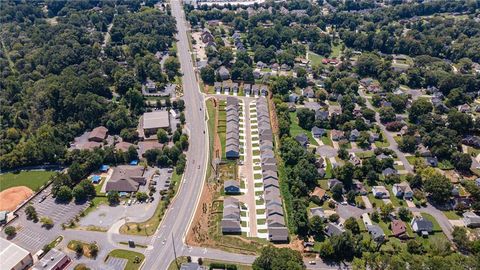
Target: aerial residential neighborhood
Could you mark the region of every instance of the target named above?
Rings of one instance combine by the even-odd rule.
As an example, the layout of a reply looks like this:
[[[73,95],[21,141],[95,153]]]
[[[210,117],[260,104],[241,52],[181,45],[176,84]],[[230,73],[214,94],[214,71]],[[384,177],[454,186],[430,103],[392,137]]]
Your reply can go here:
[[[0,94],[0,269],[167,269],[197,270],[202,269],[435,269],[480,269],[480,2],[473,0],[444,1],[330,0],[114,0],[20,1],[1,1]]]

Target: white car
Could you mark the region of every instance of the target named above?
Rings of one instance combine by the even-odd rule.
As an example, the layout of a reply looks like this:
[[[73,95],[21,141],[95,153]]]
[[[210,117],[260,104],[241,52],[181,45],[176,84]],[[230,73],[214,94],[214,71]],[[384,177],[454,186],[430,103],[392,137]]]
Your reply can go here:
[[[310,263],[308,264],[312,265],[316,265],[316,261],[312,261],[314,260],[308,262]]]

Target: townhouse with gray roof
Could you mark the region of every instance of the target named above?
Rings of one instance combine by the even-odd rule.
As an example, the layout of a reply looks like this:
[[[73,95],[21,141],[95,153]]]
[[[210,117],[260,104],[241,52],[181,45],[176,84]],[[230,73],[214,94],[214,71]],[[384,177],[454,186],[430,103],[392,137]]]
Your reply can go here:
[[[231,233],[236,234],[241,233],[240,204],[237,198],[231,197],[225,197],[223,204],[223,214],[221,224],[222,233],[227,234]]]

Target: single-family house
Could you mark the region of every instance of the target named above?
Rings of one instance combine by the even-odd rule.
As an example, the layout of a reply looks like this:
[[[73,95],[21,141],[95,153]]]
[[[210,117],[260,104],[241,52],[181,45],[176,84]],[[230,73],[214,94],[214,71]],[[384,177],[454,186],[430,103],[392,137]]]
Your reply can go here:
[[[392,191],[395,196],[401,198],[408,199],[412,199],[413,197],[413,192],[408,183],[406,182],[401,182],[403,183],[399,183],[393,184]]]
[[[326,197],[326,191],[323,189],[319,187],[315,187],[314,191],[310,193],[310,197],[314,197],[319,198],[317,199],[321,201],[324,200]]]
[[[308,139],[307,135],[303,133],[300,134],[295,137],[295,139],[298,143],[299,142],[300,145],[305,148],[307,147],[309,142]]]
[[[325,218],[324,209],[321,207],[315,207],[310,209],[310,213],[311,217],[316,216],[318,216],[322,218]]]
[[[479,216],[473,212],[469,211],[463,214],[463,219],[465,226],[469,227],[474,228],[480,227],[480,216]]]
[[[312,87],[308,87],[303,89],[302,90],[302,95],[307,98],[313,98],[315,96],[314,89],[313,91]]]
[[[224,66],[222,66],[217,70],[217,74],[222,81],[227,80],[230,78],[230,73],[228,69]]]
[[[390,198],[388,190],[383,186],[373,186],[372,191],[374,197],[382,199]]]
[[[331,139],[335,141],[339,141],[345,138],[345,135],[343,131],[337,130],[332,130],[331,133]]]
[[[325,234],[330,237],[342,234],[342,233],[346,231],[343,228],[336,224],[329,222],[326,227],[325,230]]]
[[[425,218],[423,217],[416,217],[412,219],[411,224],[412,230],[417,233],[423,235],[421,236],[426,236],[433,231],[433,223]]]
[[[325,121],[329,119],[329,112],[327,111],[317,110],[315,113],[315,120]]]
[[[396,237],[401,239],[408,238],[408,236],[406,233],[406,226],[405,222],[402,221],[397,219],[394,219],[391,223],[391,228],[392,234]]]
[[[89,133],[88,137],[88,141],[93,142],[103,142],[104,139],[106,139],[108,131],[108,129],[107,128],[103,126],[100,126],[95,128]]]
[[[382,171],[382,175],[386,177],[396,175],[398,174],[397,170],[396,170],[392,168],[387,168]]]
[[[298,101],[299,97],[296,93],[292,93],[287,97],[289,98],[289,102],[297,103],[296,102]]]
[[[360,132],[356,129],[352,130],[350,133],[349,140],[353,142],[354,141],[355,141],[359,138],[360,134]]]
[[[333,178],[335,179],[329,179],[328,182],[328,188],[331,190],[334,186],[339,185],[341,185],[343,189],[343,183],[337,179]]]
[[[375,242],[383,242],[385,239],[385,235],[383,230],[377,225],[367,225],[366,224],[367,230],[372,238]]]
[[[325,129],[317,127],[318,126],[314,126],[312,129],[312,134],[314,138],[320,138],[328,133],[327,132]]]

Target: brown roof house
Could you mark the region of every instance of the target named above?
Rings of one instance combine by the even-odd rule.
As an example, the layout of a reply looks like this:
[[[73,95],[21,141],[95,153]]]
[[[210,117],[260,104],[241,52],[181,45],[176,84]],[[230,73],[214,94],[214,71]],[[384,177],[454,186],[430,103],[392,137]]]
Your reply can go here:
[[[139,185],[146,185],[146,180],[144,176],[143,177],[144,171],[144,167],[138,166],[123,165],[113,168],[113,172],[107,183],[106,188],[107,192],[113,191],[124,192],[134,192],[138,191]]]
[[[396,237],[401,239],[405,239],[409,237],[408,236],[406,233],[406,223],[400,220],[393,220],[391,223],[391,228],[392,234]]]
[[[103,142],[104,139],[106,139],[108,131],[108,129],[107,128],[103,126],[100,126],[95,128],[89,133],[88,137],[88,141],[95,142]]]

